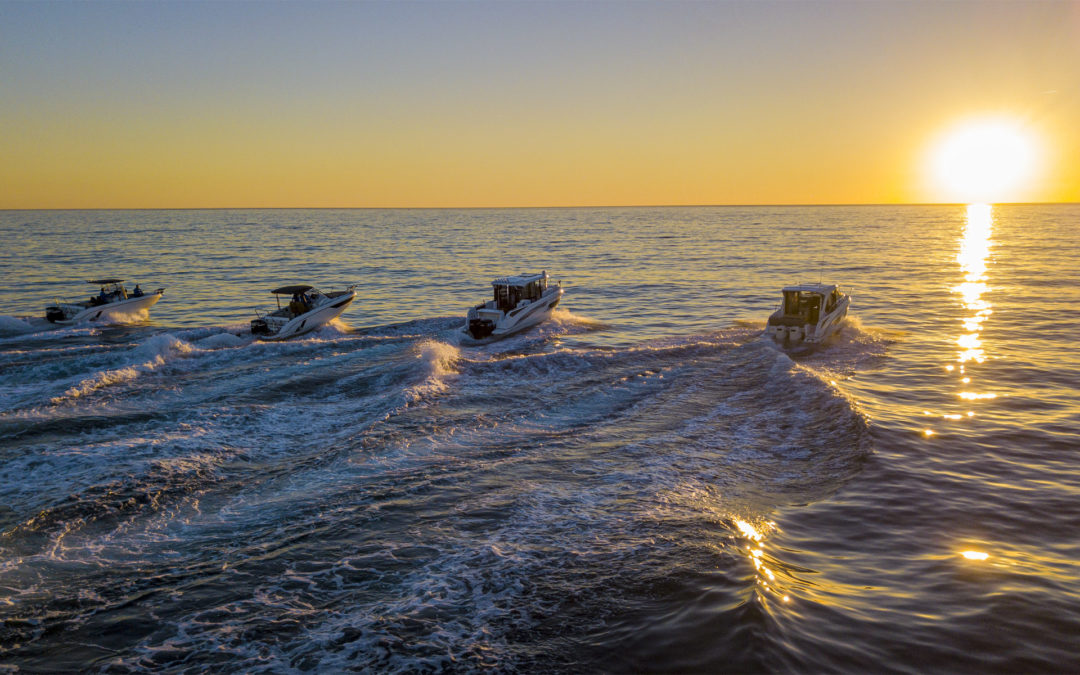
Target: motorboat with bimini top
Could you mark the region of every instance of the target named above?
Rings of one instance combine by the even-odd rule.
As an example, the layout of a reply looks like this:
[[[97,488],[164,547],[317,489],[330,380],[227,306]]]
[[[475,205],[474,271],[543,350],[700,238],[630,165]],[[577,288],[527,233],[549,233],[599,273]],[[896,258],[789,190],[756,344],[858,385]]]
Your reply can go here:
[[[136,314],[151,307],[162,297],[165,288],[159,288],[150,293],[145,293],[137,283],[130,293],[123,285],[123,279],[107,278],[86,282],[100,287],[99,294],[90,296],[88,301],[58,301],[46,308],[45,318],[51,323],[64,324],[73,324],[97,320],[111,315]]]
[[[770,316],[767,324],[766,333],[773,341],[787,349],[807,350],[818,346],[839,330],[841,322],[845,318],[850,302],[850,296],[841,292],[836,285],[818,283],[796,285],[783,288],[783,302],[779,309]]]
[[[469,310],[462,332],[474,339],[501,338],[535,325],[547,319],[558,304],[564,292],[560,282],[551,285],[546,270],[538,274],[524,274],[498,278],[492,281],[494,298]]]
[[[251,333],[263,340],[283,340],[305,334],[322,326],[341,315],[356,296],[355,286],[351,286],[341,291],[322,292],[310,285],[289,285],[271,291],[277,301],[277,309],[272,311],[256,311],[257,318],[251,321]],[[283,307],[281,300],[281,296],[291,296],[290,301]]]

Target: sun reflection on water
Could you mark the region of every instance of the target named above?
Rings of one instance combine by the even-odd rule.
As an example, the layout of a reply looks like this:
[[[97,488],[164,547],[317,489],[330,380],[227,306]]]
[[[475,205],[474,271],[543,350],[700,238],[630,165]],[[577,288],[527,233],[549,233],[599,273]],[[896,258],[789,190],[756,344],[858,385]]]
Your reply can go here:
[[[755,568],[759,584],[764,592],[774,595],[784,602],[790,602],[790,596],[776,586],[776,573],[767,563],[762,544],[764,540],[766,528],[775,529],[777,525],[773,522],[769,522],[757,527],[746,521],[739,518],[733,518],[734,524],[745,538],[750,542],[746,547],[746,551]]]
[[[993,312],[992,305],[984,296],[990,289],[987,280],[988,262],[993,242],[993,206],[986,204],[971,204],[966,207],[966,222],[956,257],[962,273],[962,281],[950,289],[958,295],[964,312],[960,319],[964,331],[954,339],[958,349],[954,362],[943,365],[945,371],[958,377],[958,382],[965,387],[955,395],[963,401],[989,400],[998,397],[993,393],[972,391],[972,378],[969,368],[983,363],[988,358],[982,334],[984,325]],[[942,419],[955,422],[963,420],[965,416],[951,412],[941,414]],[[935,435],[935,430],[923,428],[922,435],[927,438]],[[966,418],[974,417],[974,411],[967,411]],[[930,415],[930,411],[924,411],[924,415]]]
[[[962,348],[957,361],[962,364],[971,361],[982,363],[985,359],[985,353],[980,336],[982,325],[992,313],[991,304],[981,296],[989,289],[986,283],[987,259],[990,253],[993,218],[992,206],[983,204],[975,204],[967,206],[967,223],[957,256],[965,281],[952,289],[961,295],[963,307],[971,313],[961,319],[966,333],[958,337],[957,344]]]

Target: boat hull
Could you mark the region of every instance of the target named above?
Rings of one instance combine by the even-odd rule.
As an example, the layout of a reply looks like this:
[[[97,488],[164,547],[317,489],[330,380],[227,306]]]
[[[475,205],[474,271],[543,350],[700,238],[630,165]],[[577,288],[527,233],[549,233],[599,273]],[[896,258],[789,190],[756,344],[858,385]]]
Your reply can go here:
[[[267,335],[259,335],[258,339],[265,341],[281,341],[301,336],[319,328],[340,316],[348,307],[356,296],[355,291],[349,291],[343,295],[331,298],[331,301],[295,317],[289,321],[275,333]]]
[[[73,304],[60,304],[46,309],[46,318],[52,323],[67,325],[97,321],[104,318],[121,314],[134,314],[150,308],[162,298],[164,288],[141,296],[95,306],[85,307]]]

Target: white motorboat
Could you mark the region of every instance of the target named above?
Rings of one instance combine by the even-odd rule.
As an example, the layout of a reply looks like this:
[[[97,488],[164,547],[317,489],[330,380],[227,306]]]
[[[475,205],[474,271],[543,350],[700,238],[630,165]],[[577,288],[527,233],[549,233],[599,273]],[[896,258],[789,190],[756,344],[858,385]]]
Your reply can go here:
[[[536,274],[526,274],[499,278],[492,281],[494,299],[470,309],[462,331],[473,339],[500,338],[535,325],[547,319],[558,304],[564,292],[560,282],[550,286],[547,271]]]
[[[122,315],[133,315],[150,308],[162,297],[165,288],[159,288],[150,293],[144,293],[138,283],[130,293],[123,285],[123,279],[110,279],[91,280],[86,282],[100,287],[99,294],[90,297],[88,301],[58,301],[53,305],[46,307],[46,318],[50,323],[73,324],[98,320],[103,317]]]
[[[271,291],[277,301],[277,309],[272,311],[256,311],[257,318],[251,321],[251,332],[263,340],[283,340],[305,334],[322,326],[341,315],[356,296],[355,286],[351,286],[342,291],[322,292],[309,285],[292,285],[282,287]],[[292,296],[290,301],[283,307],[280,298],[287,295]]]
[[[850,297],[840,291],[836,285],[818,283],[796,285],[783,288],[783,302],[779,309],[769,317],[765,333],[776,343],[786,348],[811,349],[819,345],[838,331],[850,305]]]

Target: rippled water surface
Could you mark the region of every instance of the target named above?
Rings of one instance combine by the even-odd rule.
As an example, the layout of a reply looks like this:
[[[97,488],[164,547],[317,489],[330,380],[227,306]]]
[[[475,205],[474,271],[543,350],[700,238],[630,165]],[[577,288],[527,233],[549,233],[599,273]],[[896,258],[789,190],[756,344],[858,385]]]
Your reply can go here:
[[[0,212],[0,650],[0,666],[27,671],[523,671],[1068,672],[1080,670],[1080,415],[1076,312],[1080,307],[1080,206],[476,210]],[[551,322],[497,343],[466,345],[457,333],[466,309],[487,296],[493,276],[542,269],[564,282],[566,297]],[[795,361],[758,338],[784,283],[821,280],[840,283],[854,298],[845,328],[827,348]],[[290,343],[256,343],[243,330],[276,285],[305,282],[328,289],[357,283],[359,296],[340,321]],[[114,274],[166,292],[149,316],[127,324],[45,328],[33,320],[55,298],[88,296],[86,279]]]

